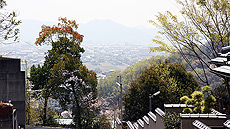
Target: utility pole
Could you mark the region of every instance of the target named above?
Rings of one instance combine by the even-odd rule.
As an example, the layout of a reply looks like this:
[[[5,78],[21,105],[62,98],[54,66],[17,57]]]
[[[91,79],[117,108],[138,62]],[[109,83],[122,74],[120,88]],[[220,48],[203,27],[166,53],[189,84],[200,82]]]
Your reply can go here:
[[[159,91],[151,95],[150,93],[149,96],[149,111],[151,111],[151,104],[152,106],[151,100],[153,97],[158,95],[159,93],[160,95],[160,91]]]
[[[120,86],[121,94],[120,92],[121,104],[121,108],[120,106],[121,110],[121,123],[123,121],[122,114],[122,107],[123,103],[122,96],[123,96],[122,91],[122,87],[121,80],[121,76],[117,76],[120,80],[120,82],[116,82],[117,85]]]

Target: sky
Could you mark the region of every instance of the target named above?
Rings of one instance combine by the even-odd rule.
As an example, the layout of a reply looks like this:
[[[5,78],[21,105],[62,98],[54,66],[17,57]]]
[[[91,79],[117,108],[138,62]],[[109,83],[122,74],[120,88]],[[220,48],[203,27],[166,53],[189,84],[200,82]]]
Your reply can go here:
[[[16,11],[19,15],[19,19],[31,19],[43,21],[50,21],[57,22],[59,17],[66,17],[67,19],[74,20],[78,23],[86,23],[93,20],[98,19],[109,19],[120,24],[124,25],[128,27],[137,27],[144,26],[149,28],[154,27],[147,21],[155,19],[158,12],[164,12],[168,10],[175,14],[179,12],[179,10],[175,0],[6,0],[7,4],[6,10],[12,10]]]

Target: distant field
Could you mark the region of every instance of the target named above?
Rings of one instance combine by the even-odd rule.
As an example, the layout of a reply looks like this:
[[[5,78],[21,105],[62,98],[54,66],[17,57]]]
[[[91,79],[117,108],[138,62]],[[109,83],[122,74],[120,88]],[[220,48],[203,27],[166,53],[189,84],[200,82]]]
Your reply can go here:
[[[100,63],[96,65],[95,65],[91,63],[84,63],[84,65],[86,65],[88,69],[92,70],[96,70],[94,69],[99,68],[101,70],[103,71],[101,72],[107,72],[111,70],[118,71],[116,70],[121,70],[121,71],[125,70],[125,68],[129,66],[125,65],[113,65],[110,63]]]

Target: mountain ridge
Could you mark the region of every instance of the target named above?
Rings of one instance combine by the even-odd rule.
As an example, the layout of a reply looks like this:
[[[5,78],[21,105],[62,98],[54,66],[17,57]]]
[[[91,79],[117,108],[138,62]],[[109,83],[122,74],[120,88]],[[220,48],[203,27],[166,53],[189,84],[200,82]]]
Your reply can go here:
[[[102,20],[96,19],[86,23],[79,23],[78,33],[79,31],[79,33],[84,35],[84,39],[83,42],[92,43],[92,44],[96,43],[103,44],[128,44],[152,44],[152,39],[158,30],[154,29],[144,28],[136,27],[138,28],[132,27],[127,27],[121,24],[115,22],[109,19]],[[30,42],[35,42],[36,38],[37,38],[39,33],[41,30],[41,26],[44,25],[48,25],[52,26],[57,24],[58,23],[47,21],[43,21],[28,19],[24,19],[19,27],[21,32],[20,33],[20,38],[24,40]]]

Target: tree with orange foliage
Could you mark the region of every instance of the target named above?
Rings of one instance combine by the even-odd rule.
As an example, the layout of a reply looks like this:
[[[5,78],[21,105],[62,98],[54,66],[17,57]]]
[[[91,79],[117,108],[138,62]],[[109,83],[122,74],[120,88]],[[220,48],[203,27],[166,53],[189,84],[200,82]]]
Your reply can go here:
[[[83,40],[83,35],[79,34],[77,31],[78,26],[75,21],[68,20],[65,18],[60,18],[57,26],[47,26],[43,25],[42,30],[39,34],[39,36],[34,44],[39,45],[43,45],[45,44],[53,46],[50,51],[49,49],[45,58],[44,67],[48,68],[49,73],[47,77],[48,79],[47,83],[43,87],[43,93],[47,97],[51,96],[52,97],[59,100],[60,104],[65,108],[70,107],[72,108],[73,115],[76,128],[85,128],[90,127],[89,124],[92,123],[92,120],[87,116],[85,114],[89,113],[89,108],[86,107],[90,105],[84,101],[90,93],[93,97],[91,98],[96,98],[97,93],[96,89],[97,83],[96,73],[87,69],[82,63],[80,58],[84,50],[80,45]],[[45,107],[43,120],[43,124],[46,124],[46,107]]]

